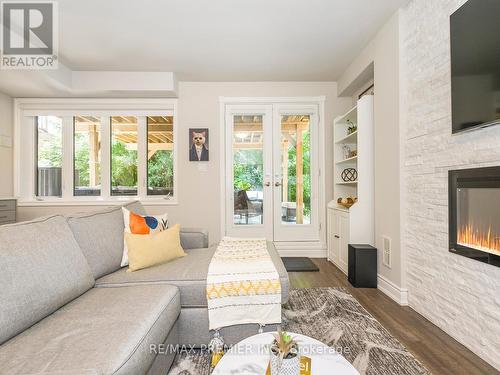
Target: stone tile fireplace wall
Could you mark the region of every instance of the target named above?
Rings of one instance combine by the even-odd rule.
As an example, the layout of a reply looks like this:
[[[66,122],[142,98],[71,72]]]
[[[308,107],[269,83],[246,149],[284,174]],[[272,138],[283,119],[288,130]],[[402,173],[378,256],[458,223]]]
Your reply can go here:
[[[403,214],[405,225],[403,236],[403,246],[406,252],[407,274],[406,278],[410,306],[487,361],[500,370],[500,268],[479,262],[448,252],[448,170],[455,169],[500,165],[500,126],[451,136],[451,108],[449,15],[465,2],[465,0],[413,0],[402,12],[401,26],[402,30],[401,43],[403,93],[405,91],[402,125],[403,158],[402,163],[402,194],[404,203]]]

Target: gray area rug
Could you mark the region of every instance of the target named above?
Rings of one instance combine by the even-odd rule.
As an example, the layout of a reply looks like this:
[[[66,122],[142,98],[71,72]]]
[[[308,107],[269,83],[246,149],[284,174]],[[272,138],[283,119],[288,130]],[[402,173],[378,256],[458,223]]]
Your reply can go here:
[[[289,301],[283,308],[283,326],[286,330],[307,335],[335,348],[363,375],[426,375],[430,374],[416,358],[375,319],[361,305],[345,288],[313,288],[291,290]],[[209,375],[209,357],[207,353],[195,352],[193,353],[183,353],[177,356],[169,375]]]

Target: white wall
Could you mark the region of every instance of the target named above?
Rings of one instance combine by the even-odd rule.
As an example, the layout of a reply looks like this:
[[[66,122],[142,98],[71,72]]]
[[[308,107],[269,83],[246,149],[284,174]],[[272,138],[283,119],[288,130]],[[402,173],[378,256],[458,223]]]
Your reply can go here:
[[[500,370],[500,268],[489,265],[450,253],[448,249],[448,205],[447,176],[448,170],[500,164],[500,126],[451,136],[451,87],[449,17],[466,0],[420,0],[411,2],[402,13],[403,69],[406,78],[405,121],[402,130],[404,142],[404,165],[401,176],[405,182],[403,193],[407,205],[403,213],[403,219],[407,223],[403,239],[407,250],[407,285],[409,290],[410,306],[474,352]]]
[[[179,204],[175,206],[153,206],[147,207],[149,213],[169,212],[172,221],[181,223],[181,225],[208,228],[212,243],[218,240],[221,231],[220,224],[221,207],[220,196],[220,158],[223,147],[219,115],[219,96],[295,97],[304,96],[326,96],[325,111],[326,135],[322,138],[326,143],[326,155],[332,155],[332,128],[333,118],[346,111],[350,105],[350,98],[337,98],[337,85],[333,82],[306,82],[278,83],[270,82],[248,83],[200,82],[179,82],[178,122],[180,129],[176,147],[179,147],[178,174],[178,196]],[[205,127],[210,129],[210,159],[206,172],[198,169],[199,163],[188,161],[188,131],[189,127]],[[95,207],[20,207],[19,212],[19,220],[26,220],[39,216],[57,212],[66,213],[95,209]],[[326,164],[326,200],[332,200],[332,160],[328,156]]]
[[[0,197],[7,197],[11,196],[13,192],[12,157],[12,141],[13,119],[13,99],[5,94],[0,93]]]
[[[404,269],[400,238],[400,166],[399,117],[400,91],[399,68],[399,12],[396,12],[391,18],[375,36],[356,59],[351,64],[339,80],[339,92],[345,95],[351,95],[360,91],[360,89],[366,87],[366,83],[358,87],[353,87],[373,64],[373,80],[375,87],[374,104],[375,140],[375,241],[379,252],[378,271],[381,276],[399,289],[404,289]],[[392,269],[382,265],[382,236],[388,236],[392,241]],[[379,287],[390,288],[389,292],[397,292],[389,285],[379,283]],[[396,299],[401,295],[394,295]]]

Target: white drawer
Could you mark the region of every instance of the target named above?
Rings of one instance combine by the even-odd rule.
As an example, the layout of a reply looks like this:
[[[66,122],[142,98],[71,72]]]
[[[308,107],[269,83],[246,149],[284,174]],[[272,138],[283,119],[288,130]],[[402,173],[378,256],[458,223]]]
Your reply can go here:
[[[0,200],[0,211],[15,211],[16,207],[16,201],[14,200]]]
[[[14,211],[0,211],[0,224],[3,224],[15,222],[16,218],[16,212]]]

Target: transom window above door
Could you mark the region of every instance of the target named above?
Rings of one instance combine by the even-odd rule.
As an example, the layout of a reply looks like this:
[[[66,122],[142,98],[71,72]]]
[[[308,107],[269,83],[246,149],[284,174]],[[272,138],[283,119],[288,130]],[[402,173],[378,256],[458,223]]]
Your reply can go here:
[[[20,198],[20,204],[67,204],[95,202],[107,203],[133,199],[147,200],[151,203],[175,203],[176,151],[175,100],[155,100],[134,101],[126,100],[109,102],[109,109],[105,108],[107,101],[97,100],[91,104],[98,109],[89,110],[87,100],[70,100],[71,109],[67,108],[69,103],[63,100],[58,108],[56,101],[46,100],[39,103],[21,100],[16,103],[21,114],[17,127],[16,154],[19,158],[16,170],[16,191]],[[129,104],[131,108],[116,109],[117,103],[122,108]]]

